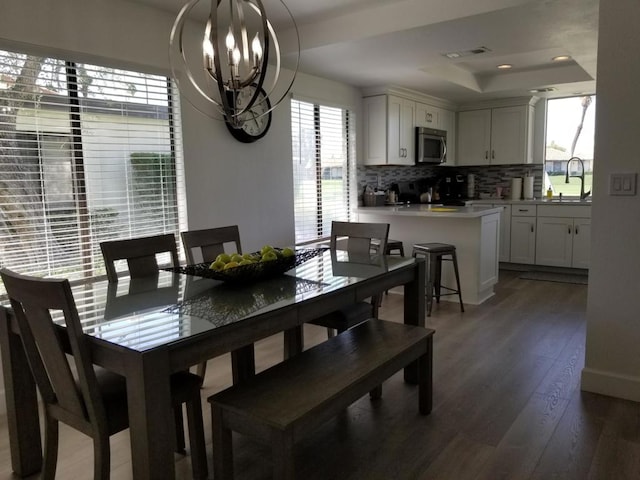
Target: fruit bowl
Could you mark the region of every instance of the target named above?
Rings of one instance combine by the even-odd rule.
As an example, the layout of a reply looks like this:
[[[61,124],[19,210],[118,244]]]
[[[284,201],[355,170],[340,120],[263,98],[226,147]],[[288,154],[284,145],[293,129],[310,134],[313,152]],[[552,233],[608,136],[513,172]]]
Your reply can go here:
[[[164,268],[164,270],[172,271],[180,273],[208,278],[233,283],[242,283],[259,281],[283,274],[289,270],[322,253],[325,249],[305,249],[295,250],[295,254],[287,257],[281,255],[283,249],[275,248],[274,249],[278,255],[276,259],[268,261],[263,261],[245,265],[241,265],[223,270],[214,270],[210,268],[211,262],[176,267]],[[259,252],[255,252],[254,255],[259,255]]]

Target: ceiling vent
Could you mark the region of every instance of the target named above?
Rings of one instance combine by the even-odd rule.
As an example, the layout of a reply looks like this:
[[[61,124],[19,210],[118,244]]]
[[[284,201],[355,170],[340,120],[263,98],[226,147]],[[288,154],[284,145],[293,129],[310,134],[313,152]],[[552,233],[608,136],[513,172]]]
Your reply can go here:
[[[481,47],[474,48],[469,50],[444,53],[442,55],[448,58],[452,59],[456,59],[473,55],[476,55],[492,51],[486,47],[481,46]]]

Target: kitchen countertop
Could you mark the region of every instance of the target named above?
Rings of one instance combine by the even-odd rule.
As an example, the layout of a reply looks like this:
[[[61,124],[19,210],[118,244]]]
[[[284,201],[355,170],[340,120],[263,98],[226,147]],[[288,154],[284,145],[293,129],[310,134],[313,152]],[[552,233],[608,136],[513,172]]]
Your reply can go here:
[[[476,218],[495,213],[501,213],[502,207],[493,207],[481,205],[453,206],[447,206],[436,204],[411,204],[409,205],[384,206],[376,207],[359,207],[355,210],[357,213],[402,216],[439,217],[462,218]]]
[[[561,200],[557,197],[550,200],[545,198],[540,199],[522,200],[514,200],[501,198],[475,199],[466,201],[469,204],[475,205],[498,204],[519,204],[548,205],[566,205],[570,206],[574,205],[591,206],[592,202],[590,197],[583,200],[576,198],[563,199]]]

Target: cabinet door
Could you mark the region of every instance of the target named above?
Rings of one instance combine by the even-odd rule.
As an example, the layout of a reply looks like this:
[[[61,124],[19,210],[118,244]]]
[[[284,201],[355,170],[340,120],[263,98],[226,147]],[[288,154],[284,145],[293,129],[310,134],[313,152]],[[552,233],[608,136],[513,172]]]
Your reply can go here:
[[[456,159],[456,119],[455,112],[447,110],[440,110],[439,115],[440,129],[447,131],[447,151],[444,165],[456,165]]]
[[[529,109],[527,106],[518,106],[514,107],[505,107],[492,109],[491,123],[491,164],[518,164],[529,163],[531,157],[528,153],[529,145],[529,119],[528,115]]]
[[[387,98],[383,95],[364,98],[363,102],[364,116],[364,151],[363,161],[365,165],[383,165],[387,164]]]
[[[573,224],[573,242],[572,263],[571,267],[589,269],[590,259],[591,219],[582,218],[575,218]]]
[[[574,233],[573,218],[557,217],[538,217],[537,222],[536,251],[536,264],[541,265],[565,267],[572,267],[572,256]]]
[[[415,126],[431,128],[441,129],[440,109],[433,107],[429,105],[416,102],[415,121]]]
[[[457,134],[458,138],[456,156],[456,161],[457,165],[487,165],[490,163],[489,156],[491,137],[491,110],[486,109],[484,110],[479,110],[460,112],[458,115],[458,125]]]
[[[536,217],[518,217],[516,216],[511,218],[511,262],[525,264],[533,264],[535,263]]]
[[[387,163],[392,164],[411,165],[415,165],[414,129],[415,107],[415,102],[389,95],[388,100],[387,133]]]
[[[499,251],[499,262],[510,262],[511,232],[511,205],[497,204],[493,204],[492,207],[504,207],[500,215]]]

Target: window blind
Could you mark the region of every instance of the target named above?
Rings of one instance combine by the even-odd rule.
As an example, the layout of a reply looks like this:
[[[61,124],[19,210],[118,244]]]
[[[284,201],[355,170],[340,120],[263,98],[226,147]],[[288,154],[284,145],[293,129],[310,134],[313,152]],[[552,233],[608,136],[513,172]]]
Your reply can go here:
[[[291,103],[295,227],[296,245],[320,240],[328,237],[331,229],[331,222],[335,220],[350,221],[351,185],[355,185],[355,153],[354,122],[353,115],[346,109],[310,103],[293,99]]]
[[[65,277],[75,279],[103,274],[104,269],[99,243],[106,240],[179,232],[179,212],[183,207],[181,137],[173,111],[174,90],[167,78],[143,73],[5,51],[0,51],[0,264],[24,274]]]

